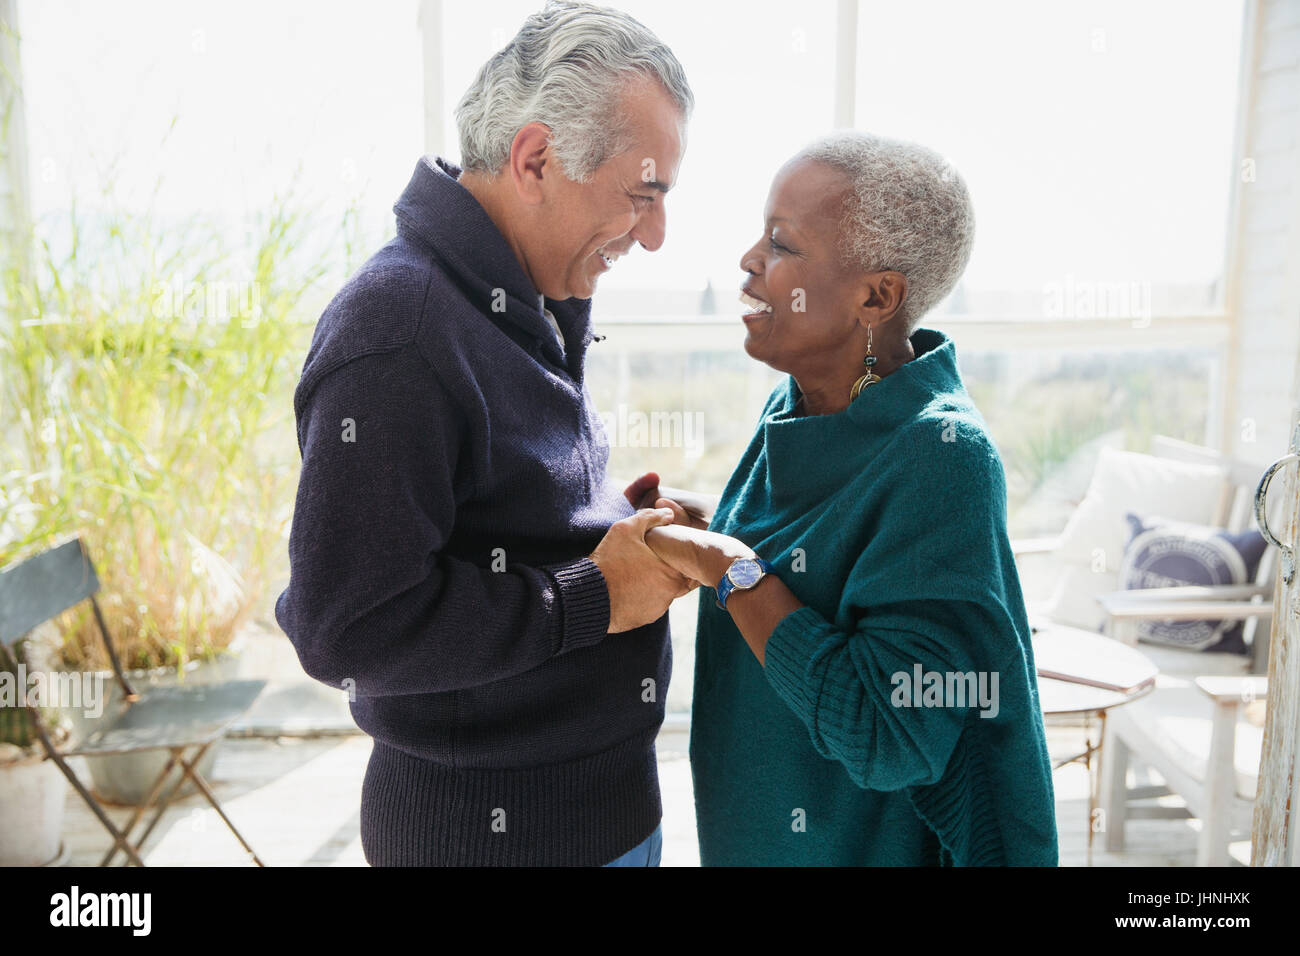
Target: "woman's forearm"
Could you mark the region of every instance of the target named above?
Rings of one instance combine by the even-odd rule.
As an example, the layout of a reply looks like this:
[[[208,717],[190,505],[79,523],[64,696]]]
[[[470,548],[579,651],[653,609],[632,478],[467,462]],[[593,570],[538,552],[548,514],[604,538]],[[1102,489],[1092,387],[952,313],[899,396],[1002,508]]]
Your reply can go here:
[[[767,643],[776,627],[786,616],[804,606],[782,581],[773,574],[767,574],[754,588],[747,590],[734,590],[728,598],[726,606],[735,624],[762,666],[765,662],[765,652]]]
[[[755,556],[753,550],[736,539],[727,536],[677,525],[668,525],[652,529],[647,533],[646,542],[658,556],[684,574],[715,590],[735,559]],[[768,573],[753,589],[731,591],[726,606],[735,624],[760,663],[764,663],[766,643],[776,627],[789,613],[804,606],[775,574]],[[706,594],[701,600],[712,598]]]
[[[926,781],[949,760],[969,706],[926,707],[901,711],[892,700],[899,673],[912,674],[905,661],[927,673],[974,673],[962,637],[950,627],[953,610],[938,602],[913,602],[872,618],[876,630],[871,640],[860,631],[844,631],[802,603],[776,574],[767,574],[750,590],[732,590],[726,606],[736,627],[766,673],[771,686],[813,734],[819,751],[843,764],[854,782],[867,789],[892,790]],[[735,558],[756,556],[754,551],[734,537],[674,524],[651,528],[644,540],[658,556],[683,574],[715,590]],[[783,623],[782,650],[769,664],[767,650],[773,634]],[[712,589],[701,594],[701,600],[715,600]]]

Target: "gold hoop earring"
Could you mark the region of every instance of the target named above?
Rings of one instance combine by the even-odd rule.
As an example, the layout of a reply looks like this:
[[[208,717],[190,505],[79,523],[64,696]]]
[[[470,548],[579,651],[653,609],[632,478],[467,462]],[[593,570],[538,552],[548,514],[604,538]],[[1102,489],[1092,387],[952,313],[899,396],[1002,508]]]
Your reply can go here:
[[[868,325],[868,339],[867,354],[862,361],[866,369],[866,373],[854,382],[850,395],[850,401],[856,400],[865,388],[870,385],[881,381],[881,377],[870,371],[877,362],[877,358],[872,352],[872,327]]]

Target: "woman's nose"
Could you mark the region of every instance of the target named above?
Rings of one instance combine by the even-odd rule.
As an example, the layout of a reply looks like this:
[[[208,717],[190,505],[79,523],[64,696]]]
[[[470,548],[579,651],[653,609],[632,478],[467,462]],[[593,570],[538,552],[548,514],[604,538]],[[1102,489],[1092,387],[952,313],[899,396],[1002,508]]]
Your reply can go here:
[[[756,254],[757,244],[746,251],[742,256],[740,262],[740,268],[751,275],[755,275],[761,272],[761,257]]]

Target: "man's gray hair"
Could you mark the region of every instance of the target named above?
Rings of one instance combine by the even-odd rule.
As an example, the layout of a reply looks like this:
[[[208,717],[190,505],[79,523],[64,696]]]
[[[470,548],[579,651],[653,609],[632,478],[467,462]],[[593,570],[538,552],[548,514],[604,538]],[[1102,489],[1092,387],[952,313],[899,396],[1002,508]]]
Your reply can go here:
[[[620,97],[629,82],[640,77],[656,78],[688,120],[695,102],[680,64],[669,48],[641,23],[621,11],[580,3],[551,0],[541,12],[529,16],[516,36],[484,65],[456,108],[462,168],[496,175],[508,160],[514,138],[521,127],[535,120],[551,128],[550,143],[568,178],[585,183],[603,162],[631,147]]]
[[[851,183],[839,231],[843,263],[866,272],[896,270],[906,277],[909,289],[898,316],[910,334],[922,317],[952,291],[969,262],[974,238],[974,212],[966,184],[954,168],[936,152],[917,144],[857,131],[839,131],[811,143],[795,157],[817,160],[843,172]]]

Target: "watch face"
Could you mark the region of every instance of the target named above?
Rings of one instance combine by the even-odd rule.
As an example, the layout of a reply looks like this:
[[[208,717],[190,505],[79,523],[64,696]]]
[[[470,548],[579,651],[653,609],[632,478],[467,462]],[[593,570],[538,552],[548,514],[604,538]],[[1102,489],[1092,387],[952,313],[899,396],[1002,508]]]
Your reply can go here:
[[[750,559],[738,559],[731,567],[727,573],[735,588],[746,589],[754,586],[762,576],[762,570],[757,561]]]

